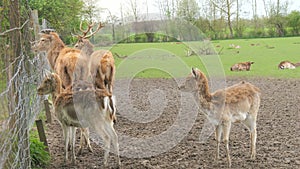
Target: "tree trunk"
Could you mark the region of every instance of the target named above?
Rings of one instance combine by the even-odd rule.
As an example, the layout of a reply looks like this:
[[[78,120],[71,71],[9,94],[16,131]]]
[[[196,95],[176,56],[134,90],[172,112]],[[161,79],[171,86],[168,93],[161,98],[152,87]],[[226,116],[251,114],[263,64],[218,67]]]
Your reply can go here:
[[[229,0],[225,1],[227,2],[227,20],[230,32],[230,38],[233,38],[233,30],[231,20],[231,16],[230,1]]]

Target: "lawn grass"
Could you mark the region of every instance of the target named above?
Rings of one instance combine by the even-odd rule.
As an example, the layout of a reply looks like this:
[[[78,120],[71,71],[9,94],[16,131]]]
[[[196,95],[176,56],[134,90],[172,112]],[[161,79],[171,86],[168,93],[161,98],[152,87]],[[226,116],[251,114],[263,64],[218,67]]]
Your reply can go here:
[[[201,46],[201,42],[181,43],[157,43],[117,44],[110,48],[111,52],[124,56],[129,56],[125,59],[116,58],[115,56],[117,68],[117,78],[134,76],[146,78],[173,77],[184,77],[188,72],[191,67],[198,67],[206,73],[211,72],[215,73],[219,72],[221,75],[223,71],[226,76],[264,77],[285,78],[297,78],[300,74],[300,68],[293,70],[278,70],[277,66],[281,61],[286,60],[293,62],[300,62],[300,37],[291,37],[289,38],[272,38],[250,39],[226,40],[211,41],[210,45],[214,48],[217,53],[221,51],[220,55],[193,56],[187,57],[186,54],[187,45],[190,46]],[[238,62],[244,62],[247,61],[254,61],[250,71],[240,72],[232,72],[229,70],[232,65]],[[233,48],[229,46],[232,44],[240,46],[240,48]]]

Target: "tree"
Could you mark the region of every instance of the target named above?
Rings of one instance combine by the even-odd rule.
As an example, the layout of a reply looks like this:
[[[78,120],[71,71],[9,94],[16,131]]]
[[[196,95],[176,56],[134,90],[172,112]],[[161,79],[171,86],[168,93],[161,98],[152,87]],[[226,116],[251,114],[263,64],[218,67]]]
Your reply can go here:
[[[109,15],[107,17],[107,22],[111,24],[112,26],[112,36],[113,44],[116,40],[115,29],[115,25],[119,20],[119,18],[117,16],[113,15],[109,9],[106,9]]]
[[[234,37],[233,36],[233,32],[232,19],[233,14],[234,16],[234,11],[232,11],[233,9],[234,3],[237,1],[235,0],[211,0],[211,1],[216,8],[217,8],[226,15],[227,21],[228,26],[230,31],[230,38]]]
[[[75,27],[79,25],[81,19],[83,6],[83,1],[81,0],[50,0],[52,1],[44,0],[30,0],[29,3],[30,8],[38,10],[40,23],[42,19],[45,19],[50,23],[51,27],[55,29],[62,37],[65,40],[66,36],[70,36]]]
[[[177,16],[180,18],[182,18],[187,21],[193,23],[195,23],[196,20],[199,16],[199,12],[200,8],[195,0],[180,0],[179,3],[177,11]]]
[[[298,11],[292,11],[287,17],[288,22],[288,26],[292,27],[293,31],[293,35],[299,35],[300,25],[300,12]]]
[[[161,16],[162,14],[162,19],[166,18],[165,17],[170,20],[175,18],[177,6],[178,0],[157,0],[156,2],[158,7],[160,11]]]
[[[86,20],[90,23],[95,22],[99,22],[101,19],[101,12],[104,10],[100,8],[97,6],[97,0],[83,0],[84,2],[83,8],[83,12],[82,12],[84,20]]]
[[[281,2],[280,0],[276,0],[278,1],[275,3],[270,3],[269,21],[268,22],[271,27],[275,28],[276,31],[278,36],[284,36],[285,34],[285,29],[284,29],[286,24],[287,24],[286,18],[288,6],[288,2],[286,1],[282,3]]]
[[[135,42],[139,41],[138,40],[137,31],[138,33],[138,23],[140,11],[138,2],[136,1],[138,0],[129,0],[129,14],[130,12],[133,16],[134,20],[133,26],[135,33]]]

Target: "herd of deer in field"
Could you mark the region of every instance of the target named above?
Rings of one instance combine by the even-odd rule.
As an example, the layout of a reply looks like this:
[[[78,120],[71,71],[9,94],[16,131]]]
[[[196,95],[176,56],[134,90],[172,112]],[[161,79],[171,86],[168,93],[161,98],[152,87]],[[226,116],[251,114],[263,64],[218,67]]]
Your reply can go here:
[[[113,54],[108,50],[100,50],[94,51],[93,46],[89,38],[104,26],[100,23],[95,32],[91,31],[93,24],[90,24],[85,31],[80,24],[80,29],[83,34],[77,36],[78,40],[74,48],[67,47],[56,32],[47,30],[41,32],[40,39],[31,47],[38,52],[46,52],[47,59],[54,73],[48,73],[37,89],[37,94],[42,95],[51,94],[53,102],[55,114],[63,130],[64,142],[64,151],[65,163],[68,159],[68,149],[71,148],[71,158],[73,165],[76,161],[75,148],[75,140],[76,128],[80,128],[81,133],[79,155],[81,152],[86,143],[88,148],[92,153],[93,150],[90,144],[88,127],[93,128],[95,132],[102,137],[105,149],[104,160],[104,166],[106,166],[111,144],[112,144],[116,152],[119,167],[121,164],[119,153],[118,137],[113,127],[116,120],[116,104],[113,92],[114,77],[116,71]],[[207,79],[204,73],[196,68],[192,68],[190,75],[187,77],[185,83],[178,89],[187,92],[193,92],[210,122],[215,125],[215,135],[217,143],[216,158],[219,159],[219,148],[221,141],[221,137],[223,134],[223,140],[226,146],[227,160],[228,166],[231,167],[231,162],[229,150],[229,136],[232,123],[239,122],[243,124],[250,130],[251,155],[251,159],[255,159],[256,151],[256,121],[260,103],[260,92],[259,88],[247,82],[243,81],[227,88],[210,93]],[[246,62],[233,65],[230,69],[234,71],[250,70],[251,65],[255,62]],[[277,67],[281,69],[296,67],[299,66],[288,62],[283,62]]]
[[[233,71],[250,71],[251,65],[255,63],[251,61],[247,61],[249,62],[245,62],[237,63],[230,67],[230,70]],[[283,70],[284,69],[294,69],[300,66],[300,62],[296,63],[293,63],[289,61],[283,61],[279,63],[278,68],[279,69]]]

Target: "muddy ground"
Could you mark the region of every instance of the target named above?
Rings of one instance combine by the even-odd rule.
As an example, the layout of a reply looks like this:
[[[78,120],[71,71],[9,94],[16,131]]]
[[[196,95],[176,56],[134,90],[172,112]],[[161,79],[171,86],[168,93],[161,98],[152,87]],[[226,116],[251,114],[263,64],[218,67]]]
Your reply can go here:
[[[189,168],[193,169],[198,168],[227,168],[227,163],[225,153],[225,146],[221,143],[220,156],[219,161],[215,161],[214,156],[216,147],[216,143],[213,135],[203,142],[199,142],[199,137],[205,121],[205,116],[200,112],[195,114],[196,105],[190,97],[185,98],[177,88],[178,85],[175,80],[169,79],[135,79],[131,81],[121,80],[117,80],[114,88],[114,92],[117,98],[118,121],[114,126],[120,137],[120,147],[122,167],[135,169],[144,168]],[[250,160],[250,143],[248,130],[241,124],[233,124],[230,137],[230,146],[232,162],[232,168],[300,168],[300,80],[292,79],[288,80],[284,79],[260,78],[253,79],[227,78],[227,84],[231,85],[242,80],[246,80],[254,84],[260,88],[262,92],[262,99],[257,122],[257,157],[255,161]],[[103,159],[104,151],[92,132],[92,146],[95,152],[91,153],[86,148],[82,155],[77,156],[76,165],[65,164],[63,154],[63,144],[62,131],[56,120],[51,124],[47,124],[47,137],[52,159],[49,169],[60,168],[103,168]],[[136,148],[123,136],[144,140],[154,138],[150,142],[141,142]],[[112,152],[109,158],[110,168],[117,168],[116,157]],[[155,138],[169,132],[169,129],[174,129],[169,134],[170,140],[164,138]],[[76,144],[78,150],[79,137]]]

